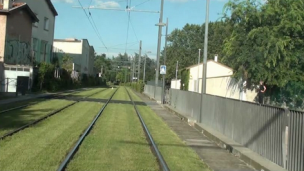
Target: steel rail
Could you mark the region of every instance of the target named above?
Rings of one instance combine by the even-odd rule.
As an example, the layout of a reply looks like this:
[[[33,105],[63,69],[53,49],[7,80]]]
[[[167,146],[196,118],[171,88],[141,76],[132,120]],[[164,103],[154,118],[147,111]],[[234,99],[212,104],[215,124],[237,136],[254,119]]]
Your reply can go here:
[[[119,89],[117,88],[111,96],[103,106],[94,119],[83,134],[82,135],[77,142],[70,152],[68,154],[64,160],[59,167],[57,171],[62,171],[66,168],[70,161],[73,157],[82,143],[83,141],[89,133],[95,124],[98,119],[101,115],[108,104],[111,100],[117,91]]]
[[[0,136],[0,140],[2,140],[7,137],[10,136],[14,135],[15,133],[20,132],[20,131],[25,129],[40,122],[56,114],[69,107],[71,107],[71,106],[76,104],[77,103],[81,101],[78,101],[80,100],[76,101],[70,104],[65,106],[50,113],[32,122],[21,127],[7,133],[2,136]],[[96,92],[98,93],[103,91],[107,89],[103,89],[103,90]],[[89,98],[87,97],[91,96],[93,95],[90,95],[83,98]],[[94,95],[96,93],[92,94]],[[29,106],[28,104],[27,106]]]
[[[51,116],[56,114],[57,113],[58,113],[63,110],[79,102],[75,102],[73,103],[68,105],[54,111],[48,114],[47,115],[40,118],[34,121],[19,128],[17,128],[17,129],[7,133],[0,137],[0,140],[2,140],[7,137],[10,136],[11,136],[16,133],[22,130],[24,130],[24,129],[36,124],[41,121],[46,119]]]
[[[169,167],[168,167],[166,162],[165,161],[163,157],[158,149],[157,145],[156,144],[153,139],[153,138],[148,129],[143,119],[138,110],[136,105],[133,100],[129,92],[126,88],[125,86],[125,88],[126,90],[130,99],[131,100],[138,117],[139,117],[139,119],[145,132],[148,137],[149,140],[152,145],[152,148],[154,152],[155,153],[158,160],[163,171],[170,171]]]
[[[0,115],[1,114],[15,110],[27,107],[28,106],[34,105],[40,102],[35,102],[31,104],[22,105],[17,107],[12,107],[14,108],[7,109],[0,111]],[[49,95],[48,95],[44,97],[37,97],[37,100],[39,98],[46,98],[50,97],[50,99],[53,99],[57,97],[61,97],[59,96],[65,92],[62,92],[62,93],[51,95],[53,94]],[[87,98],[101,92],[107,90],[105,89],[104,89],[100,91],[84,97],[82,98]],[[75,91],[71,92],[72,93],[65,96],[67,96],[72,95],[79,92],[80,91]],[[36,99],[36,98],[32,98],[35,99]]]

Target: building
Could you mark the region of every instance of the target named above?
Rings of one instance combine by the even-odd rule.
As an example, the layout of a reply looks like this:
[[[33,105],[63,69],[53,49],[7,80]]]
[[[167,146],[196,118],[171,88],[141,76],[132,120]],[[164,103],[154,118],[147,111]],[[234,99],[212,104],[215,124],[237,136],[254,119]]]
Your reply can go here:
[[[95,75],[94,70],[94,60],[95,52],[93,46],[90,46],[88,40],[86,39],[79,40],[77,39],[71,38],[69,39],[55,39],[53,44],[54,48],[59,49],[64,53],[69,56],[73,58],[73,61],[74,65],[73,70],[82,73],[80,74],[85,74],[93,76]]]
[[[32,54],[36,62],[45,62],[49,63],[52,62],[52,54],[53,50],[52,49],[54,37],[55,25],[55,19],[58,14],[51,1],[52,0],[13,0],[16,2],[24,2],[28,4],[28,5],[40,21],[32,24],[32,50],[33,54]]]
[[[233,73],[233,69],[214,60],[207,60],[207,68],[206,89],[206,93],[218,96],[229,98],[238,99],[248,101],[254,101],[255,97],[258,94],[254,91],[249,90],[243,91],[243,84],[239,81],[237,81],[232,77]],[[193,65],[186,68],[190,71],[190,75],[188,87],[188,91],[196,92],[201,93],[202,87],[203,65],[202,63],[198,65]],[[176,84],[176,80],[172,80],[171,84],[171,88],[175,88],[172,84]],[[181,87],[177,87],[178,89]]]
[[[28,4],[24,3],[17,3],[10,0],[2,0],[0,3],[0,68],[0,92],[16,92],[17,77],[25,77],[29,82],[26,88],[30,88],[30,84],[32,72],[32,65],[33,59],[31,53],[32,24],[38,22],[39,20],[31,9]]]

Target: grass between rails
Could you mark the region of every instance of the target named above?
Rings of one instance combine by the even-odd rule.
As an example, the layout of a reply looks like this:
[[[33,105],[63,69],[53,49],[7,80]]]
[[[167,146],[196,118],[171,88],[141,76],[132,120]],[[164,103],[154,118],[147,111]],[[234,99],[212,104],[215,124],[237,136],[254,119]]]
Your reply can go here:
[[[18,133],[11,137],[9,137],[0,142],[0,170],[18,171],[23,170],[39,171],[44,170],[55,170],[59,168],[60,163],[65,157],[71,147],[75,144],[79,137],[84,131],[96,115],[102,106],[100,103],[88,102],[80,102],[71,107],[66,109],[59,113],[39,123],[34,127],[29,128]]]
[[[146,106],[138,106],[138,109],[146,124],[152,136],[165,160],[167,163],[170,170],[175,171],[175,170],[182,171],[209,171],[208,167],[200,160],[199,156],[178,137],[166,124],[161,118],[154,113],[150,107]]]
[[[90,170],[124,171],[131,170],[138,171],[142,170],[149,171],[159,170],[159,166],[155,157],[151,151],[143,130],[139,120],[132,105],[118,104],[109,104],[99,119],[90,133],[86,138],[71,162],[68,166],[67,170],[75,171]]]
[[[79,97],[91,95],[95,93],[97,93],[102,90],[106,88],[95,88],[90,90],[79,92],[80,93],[71,94],[71,96],[79,96]]]
[[[109,88],[110,89],[107,89],[101,92],[97,93],[94,95],[89,97],[89,98],[98,99],[109,99],[116,89],[114,87],[113,89]]]
[[[143,102],[142,101],[142,99],[135,94],[132,89],[128,87],[127,90],[129,91],[130,95],[131,96],[133,101]]]
[[[118,91],[116,93],[113,98],[113,100],[117,100],[130,101],[130,99],[127,93],[127,92],[124,87],[120,86],[122,87],[119,87]]]
[[[74,102],[73,101],[61,100],[47,100],[49,101],[44,101],[36,104],[34,105],[28,106],[24,108],[11,111],[6,113],[0,114],[0,123],[1,121],[0,128],[0,136],[4,134],[14,130],[32,122],[52,112],[70,104]]]

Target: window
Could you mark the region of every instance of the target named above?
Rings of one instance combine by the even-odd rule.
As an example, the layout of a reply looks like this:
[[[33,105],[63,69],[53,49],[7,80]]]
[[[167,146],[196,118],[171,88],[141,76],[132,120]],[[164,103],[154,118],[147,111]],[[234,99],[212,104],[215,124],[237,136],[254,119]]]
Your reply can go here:
[[[50,19],[46,18],[44,20],[44,29],[48,31],[49,29],[49,20]]]
[[[36,22],[34,23],[33,24],[34,27],[38,27],[38,22]],[[38,17],[38,14],[35,13],[36,17]]]

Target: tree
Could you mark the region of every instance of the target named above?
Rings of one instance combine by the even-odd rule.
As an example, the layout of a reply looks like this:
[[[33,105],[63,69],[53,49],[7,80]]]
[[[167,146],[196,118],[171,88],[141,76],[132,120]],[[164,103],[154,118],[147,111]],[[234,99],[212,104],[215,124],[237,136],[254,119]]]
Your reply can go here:
[[[67,71],[69,72],[67,73],[71,73],[73,70],[73,58],[68,55],[65,54],[62,58],[62,65],[61,67]]]

